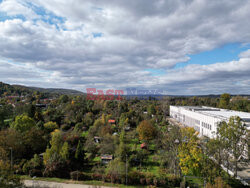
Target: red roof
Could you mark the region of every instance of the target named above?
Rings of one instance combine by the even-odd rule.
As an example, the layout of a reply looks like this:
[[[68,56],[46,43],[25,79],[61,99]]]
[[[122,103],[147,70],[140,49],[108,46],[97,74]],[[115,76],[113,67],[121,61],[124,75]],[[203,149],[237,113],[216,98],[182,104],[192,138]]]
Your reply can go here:
[[[146,143],[142,143],[140,147],[142,148],[146,148],[147,146],[147,144]]]
[[[109,123],[115,123],[115,120],[108,120]]]

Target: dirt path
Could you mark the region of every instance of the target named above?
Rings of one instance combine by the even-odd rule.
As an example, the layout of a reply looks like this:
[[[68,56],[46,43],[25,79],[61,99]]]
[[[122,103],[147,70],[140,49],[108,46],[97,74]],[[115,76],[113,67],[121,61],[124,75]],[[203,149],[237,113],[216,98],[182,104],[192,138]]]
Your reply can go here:
[[[60,183],[52,182],[41,181],[33,180],[25,180],[24,182],[25,186],[29,187],[40,188],[110,188],[112,187],[99,186],[91,185],[75,184]]]

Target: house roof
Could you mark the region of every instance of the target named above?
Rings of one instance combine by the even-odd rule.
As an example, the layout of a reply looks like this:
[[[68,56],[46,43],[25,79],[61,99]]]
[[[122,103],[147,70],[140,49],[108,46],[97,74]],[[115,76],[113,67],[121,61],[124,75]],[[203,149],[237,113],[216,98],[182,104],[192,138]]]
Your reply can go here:
[[[112,160],[113,158],[113,156],[111,155],[103,155],[102,154],[101,159]]]
[[[146,143],[142,143],[140,147],[142,148],[147,147],[147,144]]]
[[[115,123],[115,120],[111,119],[107,121],[110,123]]]

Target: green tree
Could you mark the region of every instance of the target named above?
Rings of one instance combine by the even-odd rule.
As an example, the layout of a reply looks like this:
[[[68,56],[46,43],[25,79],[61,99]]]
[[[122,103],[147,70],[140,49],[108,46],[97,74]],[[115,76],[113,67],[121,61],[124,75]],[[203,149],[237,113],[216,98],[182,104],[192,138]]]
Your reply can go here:
[[[220,124],[217,132],[219,137],[222,141],[223,143],[227,143],[228,144],[224,144],[224,148],[226,153],[228,153],[226,155],[232,154],[233,156],[234,166],[234,170],[235,170],[234,174],[235,178],[237,176],[238,168],[238,162],[243,154],[247,149],[247,137],[246,139],[247,132],[245,124],[243,124],[240,118],[240,117],[235,116],[230,118],[228,123],[224,122]]]
[[[154,105],[150,104],[152,105],[150,105],[147,107],[147,111],[150,116],[153,115],[155,115],[156,111]]]
[[[51,147],[46,149],[46,151],[43,158],[44,158],[44,163],[46,166],[48,162],[52,157],[54,155],[56,155],[59,159],[60,155],[60,152],[63,145],[64,144],[62,138],[61,132],[53,132],[52,138],[50,142]]]
[[[92,126],[94,121],[93,120],[93,115],[90,111],[89,113],[87,113],[84,119],[84,122],[87,127],[88,127]]]
[[[16,130],[21,132],[25,132],[25,131],[29,130],[36,125],[34,120],[26,115],[21,115],[16,117],[14,122],[11,124],[11,128],[12,128]]]
[[[44,152],[43,160],[45,167],[44,174],[45,176],[56,177],[65,178],[69,176],[69,173],[70,169],[68,164],[69,154],[69,147],[68,143],[63,141],[62,137],[62,133],[57,131],[58,132],[53,132],[52,138],[50,142],[51,146],[49,149],[49,147],[47,148],[45,154]]]
[[[221,166],[222,165],[223,157],[223,144],[220,138],[218,137],[214,139],[210,139],[206,145],[207,149],[207,151],[208,155],[213,157],[216,161],[216,164],[217,162],[218,166]],[[219,170],[219,175],[221,175],[221,168],[217,169]]]
[[[126,182],[123,180],[125,180],[126,164],[123,162],[118,158],[115,159],[108,164],[107,171],[108,175],[112,176],[111,177],[111,182],[114,182],[115,179],[119,179],[123,181],[121,182]]]
[[[66,95],[61,95],[59,99],[60,103],[67,103],[69,101],[69,97]]]
[[[85,156],[84,153],[83,145],[81,141],[79,139],[77,147],[75,154],[75,158],[81,161],[83,161]]]
[[[63,146],[62,147],[60,153],[60,157],[61,155],[62,159],[67,160],[69,159],[69,147],[68,142],[64,142]]]
[[[221,95],[219,105],[220,108],[225,108],[225,109],[229,108],[230,98],[231,98],[230,94],[226,93],[225,93]]]

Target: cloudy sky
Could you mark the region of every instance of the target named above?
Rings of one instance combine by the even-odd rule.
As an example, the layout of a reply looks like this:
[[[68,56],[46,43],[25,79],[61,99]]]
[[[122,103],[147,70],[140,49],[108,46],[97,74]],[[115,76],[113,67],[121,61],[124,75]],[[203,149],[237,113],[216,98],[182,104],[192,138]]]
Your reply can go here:
[[[0,81],[12,84],[22,84],[30,86],[64,88],[75,89],[86,92],[86,88],[109,89],[141,88],[150,89],[163,89],[166,94],[218,94],[226,92],[234,94],[250,94],[250,1],[245,0],[121,0],[0,0]]]

